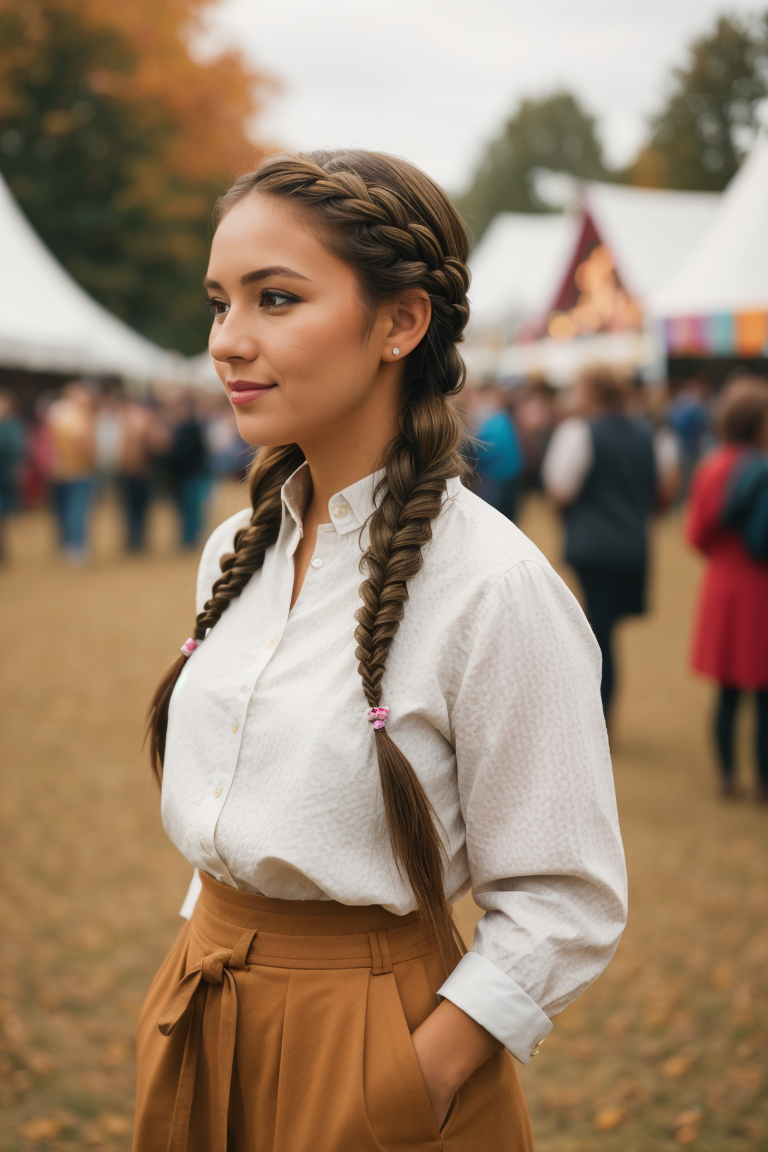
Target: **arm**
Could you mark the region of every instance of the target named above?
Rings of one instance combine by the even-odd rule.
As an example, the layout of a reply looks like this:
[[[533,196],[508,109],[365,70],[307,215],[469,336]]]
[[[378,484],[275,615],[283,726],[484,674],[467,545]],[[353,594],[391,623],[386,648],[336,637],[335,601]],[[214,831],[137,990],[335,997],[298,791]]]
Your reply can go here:
[[[681,480],[680,453],[677,439],[671,429],[661,426],[654,434],[654,451],[657,485],[657,506],[659,511],[663,511],[671,505],[680,488]]]
[[[542,478],[545,490],[552,501],[561,508],[572,503],[579,495],[593,462],[593,450],[589,424],[581,418],[570,418],[565,420],[556,428],[546,452],[542,465]]]
[[[524,1063],[551,1026],[549,1017],[560,1011],[596,979],[613,954],[625,922],[626,881],[606,733],[599,696],[600,666],[596,645],[579,606],[553,571],[543,564],[524,562],[516,564],[489,594],[452,716],[474,899],[487,912],[478,924],[472,951],[463,958],[440,993],[475,1024],[475,1031],[443,1003],[413,1036],[431,1097],[447,1108],[464,1072],[468,1074],[494,1051],[491,1036]]]
[[[705,556],[709,554],[714,542],[722,530],[720,520],[722,497],[722,485],[714,483],[706,461],[697,468],[692,478],[687,521],[685,528],[686,538],[691,545]]]

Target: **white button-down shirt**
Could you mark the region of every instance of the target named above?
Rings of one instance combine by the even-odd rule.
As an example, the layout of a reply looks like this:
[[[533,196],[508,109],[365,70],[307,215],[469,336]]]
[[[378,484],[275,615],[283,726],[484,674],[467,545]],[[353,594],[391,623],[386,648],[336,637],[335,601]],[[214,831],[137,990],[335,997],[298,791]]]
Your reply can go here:
[[[446,895],[452,903],[470,888],[484,912],[473,945],[440,991],[486,1028],[523,1062],[551,1027],[550,1018],[597,978],[614,951],[625,921],[626,882],[607,739],[599,695],[601,657],[578,603],[536,547],[508,520],[452,479],[418,575],[410,582],[405,614],[387,660],[381,702],[390,708],[388,731],[411,762],[441,823],[447,850]],[[171,700],[161,810],[166,831],[190,863],[234,887],[282,899],[331,899],[353,905],[380,904],[398,915],[415,909],[413,895],[394,863],[386,828],[374,737],[357,668],[354,635],[362,554],[377,475],[358,482],[332,497],[298,601],[291,610],[294,553],[300,538],[309,480],[305,465],[284,485],[282,530],[259,571],[186,663]],[[220,572],[219,561],[251,514],[245,509],[220,526],[206,544],[199,571],[196,607],[200,610]]]

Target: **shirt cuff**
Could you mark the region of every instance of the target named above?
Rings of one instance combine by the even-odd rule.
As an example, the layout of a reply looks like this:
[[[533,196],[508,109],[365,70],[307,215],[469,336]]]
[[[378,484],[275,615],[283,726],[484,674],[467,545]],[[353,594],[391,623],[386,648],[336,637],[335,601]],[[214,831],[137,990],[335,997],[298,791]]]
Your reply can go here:
[[[200,878],[198,869],[194,868],[193,876],[179,914],[186,920],[190,919],[200,893],[202,889],[202,883]]]
[[[522,1063],[528,1063],[538,1045],[552,1029],[552,1023],[543,1011],[520,986],[492,962],[476,952],[467,952],[438,992],[438,996],[449,1000],[471,1017],[497,1039]]]

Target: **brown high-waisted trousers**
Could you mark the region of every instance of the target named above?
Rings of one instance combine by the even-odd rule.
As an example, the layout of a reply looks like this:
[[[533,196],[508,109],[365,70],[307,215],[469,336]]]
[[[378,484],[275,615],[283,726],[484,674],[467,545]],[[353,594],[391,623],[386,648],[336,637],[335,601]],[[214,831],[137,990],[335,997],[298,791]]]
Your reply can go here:
[[[506,1051],[495,1054],[460,1089],[441,1132],[434,1119],[409,1035],[437,1005],[436,990],[444,980],[443,964],[434,936],[415,913],[400,918],[379,907],[352,907],[333,902],[275,900],[235,890],[203,874],[203,888],[193,914],[155,977],[143,1008],[138,1027],[138,1077],[134,1152],[440,1152],[530,1152],[533,1147],[525,1100],[512,1059]]]

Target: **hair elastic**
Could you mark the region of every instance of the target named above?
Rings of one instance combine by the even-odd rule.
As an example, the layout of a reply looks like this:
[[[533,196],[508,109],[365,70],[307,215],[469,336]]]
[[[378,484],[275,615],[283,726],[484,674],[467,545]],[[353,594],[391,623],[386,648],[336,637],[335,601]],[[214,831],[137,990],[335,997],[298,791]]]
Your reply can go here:
[[[388,707],[381,706],[377,707],[368,708],[366,712],[366,718],[368,722],[373,724],[374,730],[380,730],[385,727],[388,717],[390,711]]]
[[[181,651],[186,658],[190,656],[196,648],[200,645],[201,641],[189,637],[181,647]]]

